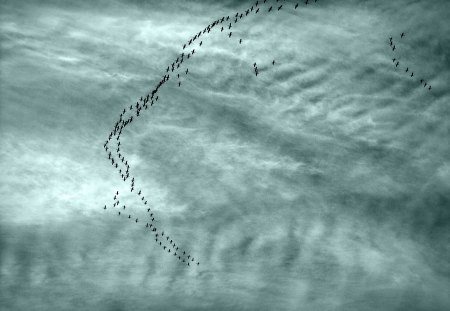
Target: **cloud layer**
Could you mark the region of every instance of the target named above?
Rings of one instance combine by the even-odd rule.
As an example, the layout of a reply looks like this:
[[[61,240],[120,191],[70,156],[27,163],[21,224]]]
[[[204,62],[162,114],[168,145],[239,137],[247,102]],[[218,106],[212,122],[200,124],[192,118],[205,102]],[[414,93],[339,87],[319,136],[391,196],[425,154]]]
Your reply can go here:
[[[123,131],[121,148],[130,161],[131,173],[158,215],[159,225],[203,262],[198,268],[187,268],[161,250],[141,225],[132,224],[101,208],[118,189],[133,213],[144,219],[145,213],[107,161],[102,145],[122,110],[150,91],[182,49],[182,43],[217,18],[243,11],[252,3],[200,1],[178,2],[139,1],[91,2],[30,1],[23,4],[4,0],[0,5],[0,116],[1,148],[0,289],[1,306],[7,310],[363,310],[444,310],[450,303],[446,288],[450,286],[449,247],[450,165],[449,120],[450,45],[447,0],[430,3],[411,1],[372,3],[348,0],[337,3],[321,1],[293,10],[294,3],[285,1],[280,12],[252,14],[233,26],[231,39],[217,28],[202,38],[203,44],[188,63],[189,75],[181,75],[182,87],[172,80],[160,90],[160,101]],[[425,90],[418,81],[421,77],[434,86],[432,91]],[[397,41],[396,53],[389,48],[389,35]],[[404,71],[404,65],[414,69],[416,77],[410,78]],[[401,68],[392,66],[392,57],[400,58]],[[261,73],[256,77],[252,70],[255,61]]]

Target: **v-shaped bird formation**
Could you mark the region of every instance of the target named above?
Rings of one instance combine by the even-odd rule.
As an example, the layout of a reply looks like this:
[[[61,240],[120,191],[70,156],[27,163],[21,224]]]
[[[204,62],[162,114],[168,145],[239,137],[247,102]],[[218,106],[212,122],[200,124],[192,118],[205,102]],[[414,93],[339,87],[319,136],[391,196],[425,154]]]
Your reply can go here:
[[[155,243],[161,247],[161,249],[174,257],[180,262],[188,266],[200,266],[200,261],[196,260],[192,254],[176,242],[175,238],[166,233],[160,225],[156,226],[156,215],[148,201],[144,195],[142,189],[137,189],[135,177],[131,173],[131,167],[125,152],[120,149],[121,142],[120,140],[123,130],[130,125],[141,116],[143,111],[147,110],[159,101],[159,96],[158,92],[165,84],[169,82],[172,74],[176,76],[178,81],[174,82],[178,87],[182,86],[181,76],[189,76],[190,72],[188,66],[189,61],[195,54],[196,50],[192,47],[196,41],[210,33],[215,29],[220,30],[219,35],[226,28],[231,31],[226,35],[232,40],[232,22],[233,18],[229,16],[224,16],[215,20],[190,38],[182,46],[182,53],[170,64],[168,64],[164,74],[154,88],[148,93],[138,99],[135,104],[128,105],[122,110],[109,135],[103,146],[109,162],[117,171],[122,181],[126,183],[131,178],[129,185],[130,192],[138,196],[142,209],[146,210],[147,214],[146,219],[140,219],[129,212],[130,208],[123,204],[119,200],[119,191],[114,192],[113,203],[110,207],[106,203],[103,208],[104,210],[113,209],[118,217],[123,217],[124,219],[143,226],[150,234],[154,235]],[[257,1],[248,9],[241,12],[237,12],[234,16],[234,26],[251,13],[258,14],[273,12],[273,6],[269,6],[269,1],[265,0],[261,2]],[[255,61],[253,68],[256,76],[258,76],[258,68]],[[204,45],[205,38],[198,43],[198,49]],[[279,4],[276,11],[280,11],[285,5]],[[239,37],[238,44],[243,44],[244,40]],[[300,4],[296,3],[292,8],[296,10]],[[275,66],[276,63],[274,59],[271,66]],[[309,0],[305,0],[305,5],[308,5]],[[277,3],[282,1],[276,0]]]

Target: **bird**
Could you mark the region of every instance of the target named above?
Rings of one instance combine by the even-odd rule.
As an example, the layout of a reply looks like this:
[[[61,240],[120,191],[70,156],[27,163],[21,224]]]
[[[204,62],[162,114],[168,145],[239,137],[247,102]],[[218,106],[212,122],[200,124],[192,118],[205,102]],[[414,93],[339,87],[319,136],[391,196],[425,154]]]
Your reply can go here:
[[[121,215],[121,212],[119,210],[118,215]]]
[[[410,67],[407,67],[405,72],[408,72],[409,68]]]
[[[242,43],[242,39],[240,39],[239,43],[241,44]]]
[[[106,210],[107,209],[105,204],[104,209]]]
[[[229,34],[229,37],[231,37],[232,33],[231,31]]]
[[[428,82],[425,82],[424,87],[426,87],[427,83]]]
[[[202,40],[199,44],[200,47],[202,44]],[[222,26],[222,28],[223,28],[223,27]]]
[[[404,33],[403,31],[401,34],[401,38],[403,38],[405,34]]]
[[[138,218],[136,218],[135,222],[137,223],[138,222]]]
[[[429,87],[429,90],[431,90],[431,84]]]
[[[178,86],[179,84],[179,88],[181,86],[181,82],[179,80]]]
[[[399,61],[397,61],[396,66],[396,68],[399,64]]]
[[[413,77],[413,71],[411,74],[411,77]]]
[[[395,44],[392,49],[394,52],[395,50]]]
[[[297,3],[294,8],[295,9],[297,9],[298,5],[298,3]]]
[[[272,64],[274,65],[275,64],[275,60],[273,60]]]
[[[395,62],[396,58],[393,58],[392,61]]]
[[[272,5],[268,10],[269,13],[272,9]]]
[[[128,218],[131,218],[131,216],[130,214]]]
[[[199,262],[197,262],[197,265],[199,265]]]
[[[281,9],[283,5],[280,5],[278,8],[279,11]]]
[[[185,72],[187,75],[189,71],[188,72],[188,67]]]

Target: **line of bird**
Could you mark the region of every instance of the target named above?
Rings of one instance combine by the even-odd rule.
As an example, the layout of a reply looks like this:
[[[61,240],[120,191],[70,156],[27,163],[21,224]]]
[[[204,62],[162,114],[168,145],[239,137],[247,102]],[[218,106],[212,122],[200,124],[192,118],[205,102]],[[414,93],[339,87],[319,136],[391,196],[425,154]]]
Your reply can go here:
[[[169,253],[170,253],[180,261],[187,264],[189,266],[195,263],[195,258],[189,254],[184,250],[180,250],[178,245],[163,231],[159,234],[155,224],[155,220],[153,212],[151,212],[151,208],[147,208],[149,219],[146,223],[145,227],[149,229],[150,231],[155,233],[155,239],[156,243],[160,246]],[[118,213],[119,216],[125,216],[126,205],[123,205],[123,207],[119,207],[120,203],[119,198],[119,191],[116,191],[113,198],[114,202],[113,207],[117,207],[119,208]],[[139,222],[139,219],[131,216],[129,213],[127,218],[134,220],[135,224]],[[200,261],[197,261],[196,264],[200,266]],[[105,211],[107,208],[107,204],[104,207]],[[140,189],[138,195],[142,194]],[[147,204],[147,201],[144,202]]]
[[[142,110],[148,110],[148,105],[153,106],[159,99],[158,91],[170,78],[170,72],[181,70],[183,63],[195,55],[195,48],[190,51],[186,55],[184,51],[168,66],[164,75],[153,90],[138,100],[135,105],[130,105],[129,109],[124,108],[109,135],[103,146],[112,166],[116,168],[122,179],[125,183],[131,176],[130,192],[133,192],[135,188],[135,177],[130,175],[131,168],[124,154],[120,153],[120,138],[124,129],[134,121],[133,114],[126,118],[127,110],[131,113],[135,110],[136,118],[140,116]],[[146,208],[149,215],[149,220],[145,225],[155,236],[156,243],[169,253],[172,253],[180,262],[187,263],[187,265],[194,261],[194,257],[185,250],[180,250],[178,245],[166,233],[165,237],[166,241],[164,241],[164,231],[157,229],[155,225],[156,221],[151,207],[148,207],[147,202],[140,189],[136,194],[140,197],[141,201]],[[203,34],[210,33],[213,28],[225,22],[229,22],[230,16],[225,16],[216,20],[211,23],[201,31],[197,33],[183,45],[183,51]],[[235,18],[235,24],[240,19],[247,15],[254,10],[256,15],[260,9],[258,0],[254,5],[242,13],[236,13]],[[117,190],[113,199],[114,201],[113,208],[117,207],[119,216],[125,216],[126,204],[119,208],[119,193]],[[113,143],[115,137],[116,143],[116,148],[109,145]],[[257,76],[258,70],[255,62],[254,67]],[[139,223],[139,219],[133,217],[135,223]],[[185,74],[189,74],[189,69],[186,67]],[[231,21],[228,26],[228,30],[232,28]],[[279,5],[278,12],[284,6]],[[203,44],[203,39],[199,44],[200,48]],[[298,9],[298,2],[293,8]],[[131,214],[128,214],[128,219],[132,219]],[[181,81],[178,81],[178,86],[181,87]],[[306,0],[305,2],[306,6],[310,0]],[[107,205],[105,205],[103,210],[107,210]],[[272,5],[268,10],[269,13],[272,9]],[[179,80],[181,75],[176,73]],[[242,38],[238,41],[242,45]],[[275,59],[271,64],[275,66]],[[232,36],[231,30],[228,38]],[[222,25],[221,32],[225,29]],[[264,4],[269,1],[263,0]],[[200,265],[199,260],[196,265]]]
[[[393,37],[390,37],[389,40],[389,44],[392,49],[392,51],[396,51],[396,47],[393,41]],[[432,88],[424,79],[420,79],[420,83],[423,84],[424,89],[428,84],[428,90],[431,90]],[[392,61],[395,65],[396,69],[399,66],[400,62],[397,58],[393,58]],[[414,77],[414,72],[409,70],[409,67],[406,67],[405,73],[411,72],[410,77]],[[400,40],[401,39],[405,36],[405,33],[403,31],[400,36]]]

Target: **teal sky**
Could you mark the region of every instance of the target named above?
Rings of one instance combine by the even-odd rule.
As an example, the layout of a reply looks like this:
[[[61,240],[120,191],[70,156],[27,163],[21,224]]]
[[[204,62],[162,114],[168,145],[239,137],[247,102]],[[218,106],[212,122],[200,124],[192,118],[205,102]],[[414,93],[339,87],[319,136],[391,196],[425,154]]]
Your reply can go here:
[[[234,1],[0,1],[0,310],[448,310],[450,281],[450,88],[450,3],[446,1],[311,1],[294,9],[295,1],[259,1],[260,13],[245,13],[255,2]],[[229,30],[227,21],[193,43],[195,54],[183,64],[179,79],[170,71],[170,79],[158,92],[159,100],[122,131],[120,148],[130,164],[130,172],[156,214],[158,226],[201,262],[201,266],[187,267],[156,245],[152,234],[144,226],[147,213],[139,199],[111,165],[102,147],[122,111],[153,90],[168,67],[183,51],[183,44],[212,22],[229,14],[233,29]],[[139,224],[119,216],[112,206],[115,191]],[[235,12],[244,13],[244,17],[234,24]],[[388,40],[392,35],[396,50],[392,51]],[[253,65],[256,61],[259,72],[255,77]]]

